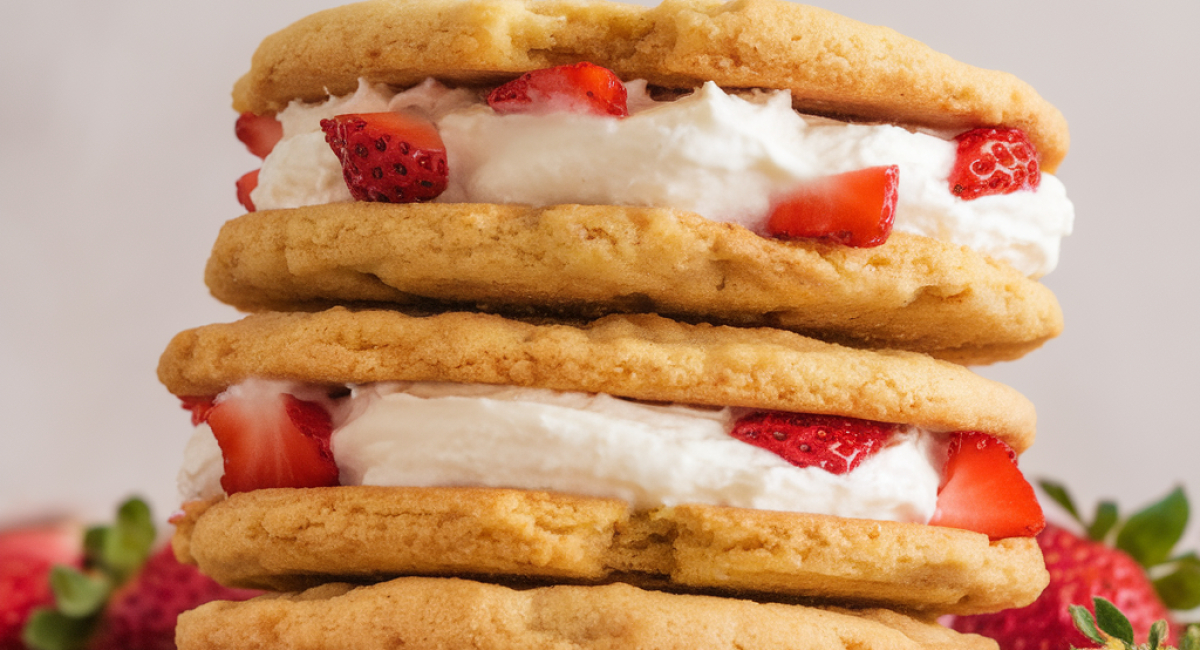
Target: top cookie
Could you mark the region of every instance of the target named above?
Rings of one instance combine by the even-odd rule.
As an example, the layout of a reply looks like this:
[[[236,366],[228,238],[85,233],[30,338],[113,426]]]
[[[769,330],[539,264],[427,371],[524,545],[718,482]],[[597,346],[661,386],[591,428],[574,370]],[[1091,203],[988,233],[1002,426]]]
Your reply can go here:
[[[430,76],[455,84],[496,84],[529,70],[586,60],[614,70],[623,79],[642,78],[657,86],[689,89],[709,80],[726,87],[790,89],[797,110],[857,121],[879,121],[951,131],[986,126],[1008,126],[1024,130],[1040,151],[1042,168],[1053,173],[1067,152],[1069,137],[1064,116],[1030,87],[1010,74],[968,66],[884,27],[866,25],[820,9],[780,0],[667,0],[655,8],[576,0],[371,0],[316,13],[265,39],[253,57],[251,69],[235,84],[234,109],[258,113],[278,111],[295,99],[310,101],[353,91],[359,79],[408,87]]]

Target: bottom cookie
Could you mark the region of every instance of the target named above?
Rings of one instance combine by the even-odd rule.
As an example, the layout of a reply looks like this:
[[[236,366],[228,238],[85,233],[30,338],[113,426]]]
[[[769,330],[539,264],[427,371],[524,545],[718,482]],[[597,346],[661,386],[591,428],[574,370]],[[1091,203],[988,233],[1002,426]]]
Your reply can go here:
[[[996,643],[980,636],[959,634],[933,622],[882,609],[851,610],[765,603],[722,597],[672,594],[645,590],[621,583],[598,586],[556,586],[522,590],[454,578],[402,578],[370,586],[327,584],[299,593],[273,594],[244,602],[213,602],[179,616],[176,644],[179,650],[342,650],[426,649],[525,650],[651,649],[658,650],[730,650],[742,648],[804,650],[996,649]]]

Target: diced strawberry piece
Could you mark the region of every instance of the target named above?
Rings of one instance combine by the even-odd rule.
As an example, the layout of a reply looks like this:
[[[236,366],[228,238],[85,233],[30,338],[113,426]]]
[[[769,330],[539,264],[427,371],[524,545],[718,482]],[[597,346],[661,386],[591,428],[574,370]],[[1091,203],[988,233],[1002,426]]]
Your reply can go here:
[[[338,472],[330,447],[332,426],[329,414],[320,404],[301,400],[289,394],[247,384],[240,391],[217,402],[207,413],[207,421],[222,451],[225,471],[220,483],[227,494],[273,487],[311,487],[338,485]]]
[[[798,467],[818,467],[835,474],[846,474],[884,446],[896,430],[896,426],[892,424],[838,416],[793,413],[774,411],[757,411],[738,419],[730,433],[734,438],[773,452]]]
[[[182,407],[192,412],[192,423],[194,427],[206,421],[208,413],[213,406],[214,398],[207,396],[182,396],[180,398]]]
[[[868,168],[819,178],[800,183],[773,206],[766,228],[768,236],[782,238],[815,238],[854,247],[874,247],[885,243],[892,229],[898,194],[899,168],[894,165]]]
[[[1023,131],[1016,129],[977,128],[959,135],[956,139],[958,145],[955,163],[949,178],[950,191],[956,196],[965,200],[971,200],[982,196],[1011,193],[1021,190],[1035,190],[1040,184],[1038,153]]]
[[[34,609],[52,605],[54,600],[49,581],[51,567],[60,564],[79,567],[83,561],[82,532],[77,526],[63,524],[14,529],[0,532],[0,650],[21,650],[25,647],[21,640],[21,634],[26,620]]]
[[[1033,537],[1045,527],[1045,519],[1033,489],[1017,467],[1016,454],[1006,443],[990,435],[978,432],[957,432],[952,434],[935,512],[929,525],[959,528],[986,534],[993,540],[1011,537]]]
[[[420,117],[405,113],[386,112],[382,113],[341,115],[320,122],[328,143],[341,162],[345,181],[355,200],[400,203],[427,201],[439,196],[446,188],[448,181],[448,170],[445,146],[434,124]]]
[[[259,170],[255,170],[245,174],[236,181],[237,193],[238,200],[245,209],[249,212],[254,212],[256,209],[250,195],[257,186],[258,182]]]
[[[247,148],[253,154],[261,158],[265,158],[283,136],[283,127],[273,113],[258,115],[248,112],[240,114],[235,124],[235,135]]]
[[[530,114],[541,114],[553,112],[571,112],[620,117],[628,117],[627,90],[620,80],[611,70],[586,62],[571,65],[565,65],[528,72],[492,91],[487,98],[488,104],[499,114],[523,113]]]

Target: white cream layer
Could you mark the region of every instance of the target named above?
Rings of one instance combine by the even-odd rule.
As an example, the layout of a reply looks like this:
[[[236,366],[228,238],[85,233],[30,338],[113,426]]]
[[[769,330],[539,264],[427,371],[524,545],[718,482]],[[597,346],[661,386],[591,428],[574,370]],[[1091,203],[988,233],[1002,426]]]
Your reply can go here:
[[[624,119],[567,113],[540,115],[497,115],[471,91],[448,89],[431,80],[396,95],[385,86],[361,83],[357,93],[318,104],[293,103],[279,114],[285,136],[264,162],[252,199],[259,210],[353,200],[342,182],[339,161],[325,143],[318,121],[338,114],[412,109],[434,119],[446,145],[450,173],[448,190],[436,200],[446,202],[518,203],[539,206],[568,203],[664,206],[689,210],[713,220],[737,223],[761,234],[771,202],[800,180],[880,165],[899,165],[900,187],[894,229],[952,242],[1008,262],[1028,276],[1042,276],[1056,267],[1061,239],[1071,232],[1075,212],[1059,179],[1043,173],[1039,189],[964,201],[950,194],[948,179],[957,150],[954,141],[889,125],[849,124],[800,115],[791,108],[790,93],[781,90],[734,97],[710,82],[692,94],[671,102],[655,102],[646,95],[644,82],[629,82],[631,116]]]
[[[734,410],[639,403],[609,396],[496,386],[429,383],[390,383],[359,386],[333,409],[335,428],[331,443],[343,485],[417,486],[483,486],[555,491],[623,499],[641,508],[696,503],[886,520],[926,523],[933,514],[945,452],[944,437],[910,426],[897,432],[887,446],[846,475],[835,475],[818,468],[798,468],[769,451],[735,440],[728,433],[736,416]],[[200,425],[188,445],[178,483],[184,500],[219,495],[223,465],[220,450],[207,425]]]

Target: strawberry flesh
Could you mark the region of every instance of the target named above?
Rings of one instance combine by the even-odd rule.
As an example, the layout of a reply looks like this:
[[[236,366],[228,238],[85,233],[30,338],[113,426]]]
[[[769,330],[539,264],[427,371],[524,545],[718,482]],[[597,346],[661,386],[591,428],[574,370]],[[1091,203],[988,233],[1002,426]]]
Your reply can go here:
[[[249,212],[254,212],[256,209],[250,195],[257,186],[258,182],[259,170],[255,170],[245,174],[236,181],[237,195],[239,203]]]
[[[856,247],[874,247],[885,243],[892,230],[898,194],[899,168],[894,165],[863,169],[804,181],[795,186],[783,197],[774,203],[766,225],[767,235],[778,238],[816,238],[832,243]]]
[[[222,451],[225,471],[220,483],[227,494],[266,488],[292,488],[333,486],[338,485],[338,472],[330,447],[332,428],[330,416],[323,406],[315,402],[301,400],[289,394],[258,387],[246,387],[236,394],[229,394],[207,410],[206,419]]]
[[[896,429],[896,425],[846,417],[773,411],[756,411],[738,419],[730,433],[734,438],[770,451],[799,467],[818,467],[834,474],[844,474],[856,468],[861,462],[875,453],[885,445]]]
[[[1048,650],[1064,650],[1094,646],[1076,628],[1068,609],[1070,605],[1082,605],[1093,611],[1093,598],[1098,596],[1110,600],[1126,615],[1133,627],[1138,643],[1146,642],[1151,624],[1158,620],[1170,622],[1167,643],[1177,644],[1179,628],[1157,594],[1144,569],[1129,555],[1117,549],[1087,539],[1055,525],[1048,525],[1037,537],[1050,577],[1049,585],[1031,605],[992,614],[956,617],[951,626],[960,632],[979,634],[996,640],[1002,648],[1044,648]]]
[[[955,162],[949,178],[950,191],[956,196],[966,201],[989,195],[1005,194],[1023,190],[1034,190],[1041,184],[1037,150],[1020,129],[977,128],[959,135],[956,139],[958,144]]]
[[[44,525],[35,527],[19,528],[0,532],[0,650],[23,650],[25,646],[21,640],[22,630],[29,615],[36,608],[54,605],[54,599],[49,580],[49,574],[52,567],[59,564],[79,567],[83,562],[82,533],[76,526],[60,525]]]
[[[954,432],[951,437],[935,512],[929,524],[970,530],[988,535],[993,540],[1011,537],[1033,537],[1045,527],[1045,519],[1033,489],[1017,467],[1016,454],[1007,444],[991,435],[978,432]]]
[[[447,188],[448,172],[446,149],[435,125],[421,117],[405,113],[386,112],[380,113],[340,115],[320,122],[328,143],[341,162],[345,181],[353,197],[360,201],[403,203],[427,201],[439,196]]]
[[[531,71],[493,90],[487,98],[488,105],[499,114],[542,114],[554,112],[569,112],[618,117],[628,117],[627,90],[620,80],[611,70],[586,62]]]
[[[235,125],[235,135],[247,148],[251,153],[261,158],[265,158],[283,136],[282,124],[278,121],[273,113],[258,115],[247,112],[239,115]]]

